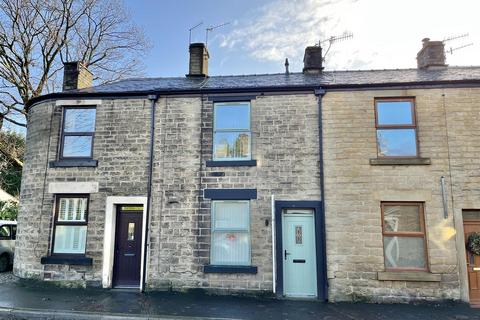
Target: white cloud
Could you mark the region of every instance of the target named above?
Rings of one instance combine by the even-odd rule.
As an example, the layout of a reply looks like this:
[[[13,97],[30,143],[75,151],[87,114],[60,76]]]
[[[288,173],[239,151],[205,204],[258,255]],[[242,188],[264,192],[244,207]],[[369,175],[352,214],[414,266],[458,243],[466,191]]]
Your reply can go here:
[[[469,32],[470,38],[447,43],[447,47],[451,46],[455,47],[465,43],[474,42],[474,46],[456,51],[454,55],[447,55],[448,63],[452,65],[480,65],[480,24],[477,16],[480,9],[480,2],[475,0],[427,0],[423,1],[413,0],[392,1],[378,0],[276,0],[240,17],[233,31],[221,41],[220,46],[228,49],[245,51],[251,58],[260,61],[271,61],[280,62],[288,57],[294,70],[301,70],[304,48],[332,35],[338,35],[350,30],[354,35],[354,39],[334,44],[327,57],[326,68],[331,69],[404,68],[416,66],[415,56],[421,46],[421,39],[428,36],[433,40],[442,40],[448,36]]]

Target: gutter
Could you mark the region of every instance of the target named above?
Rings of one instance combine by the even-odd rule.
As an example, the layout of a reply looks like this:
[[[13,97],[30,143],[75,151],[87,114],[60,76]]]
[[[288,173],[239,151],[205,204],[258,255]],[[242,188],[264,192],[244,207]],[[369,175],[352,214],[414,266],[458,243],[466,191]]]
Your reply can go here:
[[[156,112],[155,104],[158,99],[158,95],[148,95],[148,99],[151,103],[150,130],[149,162],[148,169],[147,201],[146,216],[144,247],[143,264],[141,290],[143,292],[145,292],[146,277],[147,263],[148,262],[147,258],[149,250],[148,246],[149,230],[149,219],[151,208],[152,181],[153,173],[154,142],[155,140],[155,110]]]
[[[82,91],[62,92],[52,93],[32,98],[26,104],[27,109],[40,102],[47,100],[51,100],[63,98],[75,98],[79,99],[98,98],[120,98],[131,97],[143,98],[147,95],[177,95],[200,94],[229,94],[233,93],[274,92],[303,91],[311,91],[320,88],[315,84],[310,85],[304,85],[257,87],[219,88],[207,89],[209,88],[181,89],[165,89],[115,92],[98,92]],[[426,88],[463,87],[480,87],[480,79],[473,79],[471,80],[452,80],[430,81],[404,82],[378,83],[352,84],[325,84],[322,88],[327,88],[331,91],[381,89],[394,88],[403,89]]]
[[[322,251],[324,255],[323,264],[323,270],[324,270],[322,282],[325,295],[325,300],[328,300],[328,290],[327,267],[326,240],[325,213],[325,191],[324,174],[323,133],[323,121],[322,110],[323,112],[322,101],[323,97],[326,93],[326,89],[319,87],[314,90],[314,94],[318,97],[318,119],[319,141],[319,165],[321,196],[322,223],[321,229],[321,241]]]

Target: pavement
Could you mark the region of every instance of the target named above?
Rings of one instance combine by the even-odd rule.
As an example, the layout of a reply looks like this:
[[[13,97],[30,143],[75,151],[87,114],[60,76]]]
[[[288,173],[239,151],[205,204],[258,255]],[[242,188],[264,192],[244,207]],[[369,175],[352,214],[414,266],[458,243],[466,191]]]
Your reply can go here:
[[[260,298],[232,296],[216,296],[197,291],[185,293],[171,292],[156,292],[142,293],[134,291],[95,289],[75,289],[61,288],[41,282],[34,282],[18,280],[0,284],[0,319],[170,319],[175,320],[200,319],[249,319],[260,320],[295,319],[308,320],[312,319],[335,320],[409,320],[444,319],[453,320],[480,319],[480,309],[472,309],[467,304],[448,302],[437,304],[378,304],[356,303],[324,303],[316,301],[306,301],[284,300],[266,297]]]

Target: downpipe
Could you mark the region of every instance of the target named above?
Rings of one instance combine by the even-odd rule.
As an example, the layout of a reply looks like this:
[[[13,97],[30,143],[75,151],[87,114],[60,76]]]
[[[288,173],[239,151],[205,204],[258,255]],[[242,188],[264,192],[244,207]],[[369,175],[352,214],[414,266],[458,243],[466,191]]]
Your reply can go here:
[[[321,207],[323,220],[321,233],[322,237],[321,242],[323,254],[324,252],[323,267],[324,272],[323,279],[323,288],[325,296],[325,300],[328,300],[328,290],[327,267],[326,241],[325,218],[325,192],[324,173],[323,132],[323,120],[322,114],[323,108],[322,101],[323,97],[326,93],[326,90],[319,86],[314,92],[318,99],[318,119],[319,141],[319,176],[321,192]]]
[[[145,250],[143,257],[143,265],[142,276],[141,292],[145,292],[146,279],[146,275],[148,256],[149,248],[148,246],[150,214],[151,210],[152,180],[153,176],[153,164],[154,150],[155,132],[155,128],[156,110],[155,105],[158,99],[158,95],[148,95],[148,99],[151,103],[150,124],[150,138],[149,155],[148,174],[147,197],[146,219],[145,232],[144,246]]]

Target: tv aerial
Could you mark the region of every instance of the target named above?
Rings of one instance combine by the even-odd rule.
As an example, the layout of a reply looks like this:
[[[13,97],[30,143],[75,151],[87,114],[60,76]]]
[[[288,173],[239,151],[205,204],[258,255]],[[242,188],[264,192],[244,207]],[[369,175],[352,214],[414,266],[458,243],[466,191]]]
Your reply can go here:
[[[462,34],[445,38],[442,42],[445,44],[446,42],[453,41],[466,38],[469,36],[469,33],[466,33]],[[473,45],[474,43],[472,42],[470,43],[465,44],[455,47],[451,47],[445,50],[445,53],[449,53],[452,54],[456,51]]]
[[[322,58],[323,61],[325,61],[325,57],[326,57],[330,49],[333,44],[339,42],[352,39],[353,37],[353,33],[349,32],[345,32],[341,35],[335,36],[330,36],[329,38],[318,42],[317,46],[321,46],[323,44],[328,42],[328,46]]]
[[[199,23],[195,25],[190,28],[189,29],[189,44],[191,44],[192,32],[195,29],[203,24],[203,21],[199,22]]]
[[[217,29],[227,25],[231,23],[230,22],[226,22],[215,26],[211,26],[206,28],[205,45],[209,44],[208,43],[208,38],[209,32],[211,32]]]

